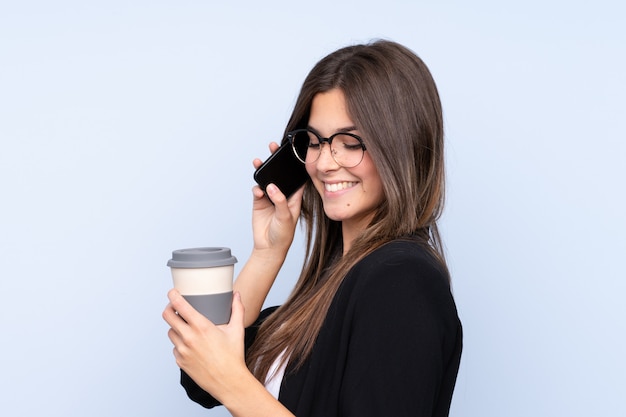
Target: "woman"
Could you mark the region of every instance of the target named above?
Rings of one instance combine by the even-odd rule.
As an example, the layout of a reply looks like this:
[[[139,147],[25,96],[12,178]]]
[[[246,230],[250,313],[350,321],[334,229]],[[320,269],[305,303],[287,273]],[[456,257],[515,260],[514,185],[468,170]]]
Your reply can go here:
[[[188,395],[207,408],[222,403],[234,416],[447,416],[461,356],[461,327],[449,286],[449,279],[436,223],[442,209],[444,194],[443,126],[441,106],[435,83],[423,62],[407,48],[387,40],[343,48],[322,59],[306,78],[286,130],[285,141],[308,142],[307,152],[298,149],[311,181],[287,200],[278,188],[270,184],[265,193],[254,187],[253,220],[254,250],[237,278],[230,324],[216,327],[190,307],[175,289],[168,294],[170,303],[162,315],[171,327],[169,335]],[[289,299],[277,309],[260,310],[291,245],[299,217],[306,223],[307,251],[302,273]],[[275,151],[279,145],[272,143],[269,150]]]

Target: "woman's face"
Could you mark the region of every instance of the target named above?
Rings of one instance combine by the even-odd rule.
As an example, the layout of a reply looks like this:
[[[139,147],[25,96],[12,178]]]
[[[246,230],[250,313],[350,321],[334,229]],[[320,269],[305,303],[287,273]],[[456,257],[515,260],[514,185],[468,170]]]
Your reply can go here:
[[[306,164],[307,171],[315,187],[322,199],[325,213],[332,220],[341,221],[345,236],[347,229],[357,233],[365,228],[372,219],[376,209],[383,200],[384,193],[381,179],[369,154],[366,150],[362,160],[357,166],[350,168],[345,168],[338,165],[331,155],[330,148],[326,142],[322,147],[319,159],[315,162]],[[308,127],[316,131],[323,137],[328,137],[340,131],[353,133],[359,135],[358,131],[347,113],[343,91],[339,89],[333,89],[327,92],[319,93],[313,98]],[[367,139],[363,137],[366,148]]]

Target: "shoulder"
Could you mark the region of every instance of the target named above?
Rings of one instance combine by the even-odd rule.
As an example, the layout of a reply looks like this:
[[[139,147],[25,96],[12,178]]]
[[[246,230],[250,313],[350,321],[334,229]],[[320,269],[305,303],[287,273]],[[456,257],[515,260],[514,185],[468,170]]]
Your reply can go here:
[[[419,261],[439,264],[433,254],[426,248],[424,244],[411,240],[407,240],[397,239],[381,246],[364,258],[361,262],[372,264],[383,262],[388,264],[400,261]]]
[[[374,287],[381,285],[396,287],[408,285],[412,287],[419,286],[432,286],[444,288],[449,288],[449,279],[446,267],[426,248],[420,243],[407,240],[395,240],[384,245],[377,249],[357,263],[346,279],[358,280],[359,286]]]
[[[378,317],[400,316],[405,320],[415,320],[419,317],[427,316],[447,320],[456,320],[456,307],[450,289],[450,282],[446,267],[426,248],[418,242],[395,240],[377,249],[355,265],[346,277],[341,290],[342,296],[348,299],[348,308],[355,314],[354,318],[363,317],[370,320],[374,308]]]

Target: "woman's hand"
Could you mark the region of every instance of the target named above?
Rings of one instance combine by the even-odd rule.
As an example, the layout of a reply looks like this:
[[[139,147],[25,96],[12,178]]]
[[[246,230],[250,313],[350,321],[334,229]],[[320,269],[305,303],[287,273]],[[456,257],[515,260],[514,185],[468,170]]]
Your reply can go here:
[[[282,192],[273,183],[267,186],[266,190],[271,202],[258,185],[253,188],[254,199],[253,204],[253,224],[254,250],[276,250],[285,255],[292,242],[297,222],[300,215],[302,198],[304,187],[302,187],[287,200]],[[278,143],[272,142],[269,147],[273,154],[279,147]],[[257,158],[252,162],[256,170],[261,165],[262,161]]]
[[[244,308],[238,293],[234,293],[230,323],[224,325],[216,326],[193,308],[182,296],[177,290],[173,289],[168,292],[169,303],[163,313],[164,320],[172,327],[168,332],[168,336],[174,345],[174,355],[178,366],[182,369],[201,387],[223,403],[238,385],[242,378],[254,378],[247,368],[244,357],[244,328],[243,324]]]
[[[177,290],[173,289],[168,292],[169,303],[163,313],[163,318],[171,327],[167,335],[174,345],[174,355],[178,366],[182,369],[202,388],[223,404],[235,417],[245,416],[252,417],[270,415],[276,417],[294,417],[291,413],[271,395],[246,367],[244,356],[244,308],[238,293],[234,293],[231,317],[229,324],[216,326],[194,309],[181,295]]]

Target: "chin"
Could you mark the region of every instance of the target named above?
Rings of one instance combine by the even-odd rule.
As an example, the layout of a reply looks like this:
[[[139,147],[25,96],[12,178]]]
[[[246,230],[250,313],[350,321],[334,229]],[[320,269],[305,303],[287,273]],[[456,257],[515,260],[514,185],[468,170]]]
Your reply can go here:
[[[351,217],[346,213],[342,213],[335,210],[324,210],[325,213],[328,218],[334,221],[336,221],[341,222]]]
[[[336,215],[335,213],[331,213],[325,212],[326,216],[331,220],[339,222],[343,221],[345,217],[344,216]]]

